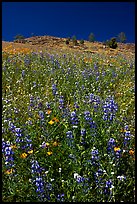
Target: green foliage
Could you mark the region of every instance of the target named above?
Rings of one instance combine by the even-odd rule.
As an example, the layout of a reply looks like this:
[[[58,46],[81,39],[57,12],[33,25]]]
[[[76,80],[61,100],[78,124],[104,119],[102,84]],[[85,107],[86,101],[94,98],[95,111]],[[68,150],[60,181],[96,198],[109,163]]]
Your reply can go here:
[[[114,37],[112,38],[108,41],[106,41],[106,45],[107,45],[111,48],[116,49],[118,45],[117,46],[116,38]]]
[[[77,39],[75,35],[72,36],[72,41],[76,41]]]
[[[65,52],[58,53],[53,50],[27,54],[18,53],[13,55],[9,52],[3,52],[2,59],[2,162],[2,202],[92,202],[134,202],[135,190],[135,156],[133,152],[135,151],[135,82],[135,59],[133,55],[128,56],[124,53],[116,55],[112,58],[107,54],[97,54],[91,55],[87,53],[80,54],[76,52],[74,54]],[[40,180],[44,187],[44,197],[40,198],[36,192]],[[108,150],[108,141],[114,139],[115,143]],[[32,161],[38,161],[37,167],[34,163],[32,169]],[[5,144],[12,146],[6,151]],[[106,190],[106,182],[111,181]],[[72,136],[68,137],[67,133],[71,131]],[[84,127],[86,133],[80,133]],[[34,148],[32,152],[28,151],[30,147]],[[26,152],[27,157],[20,157]],[[12,148],[13,154],[8,153]],[[115,146],[118,152],[113,151]],[[86,111],[90,111],[89,112],[85,118]],[[11,171],[6,172],[9,167]],[[105,63],[108,59],[110,63]],[[33,180],[37,178],[37,183]],[[18,132],[21,127],[21,133]]]
[[[78,45],[77,39],[75,35],[72,36],[72,41],[73,45],[76,45],[74,46]]]
[[[95,37],[93,33],[90,33],[89,38],[88,36],[89,42],[94,42],[95,41]]]
[[[17,40],[21,40],[26,38],[23,36],[24,35],[19,34],[14,37],[16,41]]]
[[[75,35],[72,36],[72,41],[75,46],[78,45],[77,39]]]
[[[125,43],[127,39],[125,34],[126,33],[122,32],[118,34],[117,40],[122,43]]]
[[[80,44],[84,44],[84,40],[82,38],[80,41]]]

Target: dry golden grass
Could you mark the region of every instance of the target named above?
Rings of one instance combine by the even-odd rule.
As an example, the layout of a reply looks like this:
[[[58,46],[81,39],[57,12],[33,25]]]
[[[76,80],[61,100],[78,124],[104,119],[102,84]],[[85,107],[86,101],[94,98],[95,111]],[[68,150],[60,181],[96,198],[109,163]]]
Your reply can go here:
[[[40,36],[38,37],[32,37],[27,39],[31,40],[27,43],[20,43],[8,42],[2,41],[2,50],[11,54],[23,53],[26,54],[34,51],[35,52],[45,51],[58,53],[66,53],[64,52],[70,53],[74,53],[76,52],[80,54],[83,53],[102,54],[106,56],[106,57],[111,55],[114,56],[118,55],[120,52],[120,54],[124,54],[127,57],[133,57],[135,53],[135,45],[133,44],[126,44],[118,43],[118,49],[104,48],[102,43],[100,42],[96,42],[92,43],[88,41],[84,41],[84,45],[81,45],[79,39],[78,41],[78,45],[76,46],[75,47],[71,41],[69,45],[66,45],[65,41],[67,40],[64,38],[57,38],[50,36]]]

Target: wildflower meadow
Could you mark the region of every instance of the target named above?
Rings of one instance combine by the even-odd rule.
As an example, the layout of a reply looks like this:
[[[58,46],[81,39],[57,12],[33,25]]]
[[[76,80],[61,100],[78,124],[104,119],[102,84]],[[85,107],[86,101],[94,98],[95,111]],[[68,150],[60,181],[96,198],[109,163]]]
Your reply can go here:
[[[134,202],[135,198],[135,63],[134,54],[131,58],[123,53],[112,54],[86,53],[50,52],[45,51],[38,52],[34,52],[28,49],[24,50],[12,50],[11,46],[2,52],[2,198],[3,202]]]

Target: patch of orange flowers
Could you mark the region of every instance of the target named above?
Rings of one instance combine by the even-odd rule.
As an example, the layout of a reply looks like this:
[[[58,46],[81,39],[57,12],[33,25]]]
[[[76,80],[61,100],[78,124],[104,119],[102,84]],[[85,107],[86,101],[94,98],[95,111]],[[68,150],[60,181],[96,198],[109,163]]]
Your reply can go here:
[[[9,46],[3,49],[4,52],[12,55],[19,54],[19,53],[22,54],[30,54],[31,52],[32,51],[28,48],[16,48],[12,47],[12,45]]]
[[[84,62],[87,63],[91,63],[92,61],[92,59],[90,58],[84,58]]]

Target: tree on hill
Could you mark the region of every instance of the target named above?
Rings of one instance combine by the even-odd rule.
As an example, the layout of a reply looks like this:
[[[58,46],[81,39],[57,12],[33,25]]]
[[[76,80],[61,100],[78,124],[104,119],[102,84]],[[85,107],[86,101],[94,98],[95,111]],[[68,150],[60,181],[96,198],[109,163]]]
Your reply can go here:
[[[74,36],[76,35],[72,36],[72,41],[75,46],[78,44],[76,36]]]
[[[16,40],[25,39],[25,37],[23,35],[19,34],[14,37],[15,39]]]
[[[14,37],[15,38],[14,42],[21,43],[25,43],[25,37],[23,35],[19,34]]]
[[[95,41],[95,37],[93,33],[90,33],[89,38],[88,36],[89,42],[94,42]]]
[[[125,43],[127,39],[125,34],[126,33],[122,32],[118,34],[117,39],[119,41],[122,43]]]

